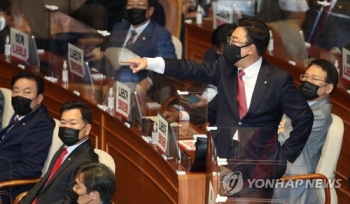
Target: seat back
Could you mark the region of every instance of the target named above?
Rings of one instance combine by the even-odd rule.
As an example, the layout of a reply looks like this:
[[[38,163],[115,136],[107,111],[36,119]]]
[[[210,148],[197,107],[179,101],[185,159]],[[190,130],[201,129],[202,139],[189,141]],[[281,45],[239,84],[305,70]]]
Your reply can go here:
[[[178,38],[173,35],[172,36],[172,42],[175,48],[175,52],[177,57],[177,59],[181,59],[182,57],[183,47],[181,42]]]
[[[0,90],[2,93],[4,97],[4,102],[2,118],[2,128],[4,128],[8,125],[10,120],[14,113],[14,111],[11,103],[12,97],[12,91],[10,89],[4,88],[0,88]]]
[[[328,179],[334,179],[338,160],[342,145],[344,129],[344,125],[343,121],[338,115],[332,114],[333,121],[328,131],[325,142],[322,149],[322,153],[320,158],[316,169],[316,173],[324,174]],[[334,188],[331,188],[331,203],[337,203],[337,195]],[[324,197],[324,192],[322,189],[321,191],[317,191],[320,198]]]
[[[52,142],[49,151],[48,156],[44,165],[44,167],[42,171],[42,177],[44,176],[48,169],[52,158],[53,156],[57,151],[63,144],[63,143],[59,137],[58,138],[58,133],[60,121],[58,119],[54,119],[55,123],[55,126],[52,137]]]
[[[99,162],[106,165],[108,167],[113,171],[114,174],[115,172],[115,164],[114,160],[112,156],[106,152],[102,150],[94,148],[96,149],[94,149],[95,153],[99,156]]]
[[[165,28],[173,35],[178,38],[180,37],[181,26],[182,20],[182,0],[159,0],[159,2],[162,6],[164,10],[166,21]]]

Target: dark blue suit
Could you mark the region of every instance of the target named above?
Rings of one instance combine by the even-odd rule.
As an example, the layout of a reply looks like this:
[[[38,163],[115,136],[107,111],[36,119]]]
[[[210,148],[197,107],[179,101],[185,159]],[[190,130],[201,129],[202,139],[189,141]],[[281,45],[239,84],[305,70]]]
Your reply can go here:
[[[16,113],[12,118],[8,126],[0,131],[0,137],[5,136],[0,143],[0,158],[6,158],[4,159],[0,159],[0,181],[3,181],[11,179],[18,179],[37,178],[41,176],[43,167],[48,155],[48,152],[51,145],[53,132],[55,125],[54,121],[48,114],[47,108],[43,105],[40,105],[36,110],[27,115],[15,125],[13,126]],[[11,194],[13,199],[20,193],[32,186],[25,186],[23,187],[11,187]],[[11,166],[8,165],[10,161]]]
[[[140,35],[139,34],[136,40],[133,44],[128,47],[130,50],[141,57],[157,57],[159,56],[165,58],[176,58],[175,49],[172,40],[170,32],[151,20],[150,22]],[[114,25],[110,40],[108,47],[122,47],[126,39],[127,34],[131,25],[127,20],[122,22]],[[149,71],[145,70],[141,71],[136,74],[133,74],[129,67],[126,66],[119,69],[117,75],[119,81],[128,82],[134,82],[136,83],[149,76]]]

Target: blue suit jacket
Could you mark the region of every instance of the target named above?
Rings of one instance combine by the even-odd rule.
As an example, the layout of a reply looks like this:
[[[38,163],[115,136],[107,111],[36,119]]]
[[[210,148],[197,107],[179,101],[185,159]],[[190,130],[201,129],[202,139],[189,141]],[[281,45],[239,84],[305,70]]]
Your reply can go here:
[[[48,155],[48,152],[51,145],[53,132],[55,125],[54,121],[48,114],[47,108],[44,105],[40,105],[36,110],[27,115],[14,126],[13,125],[14,118],[16,114],[12,117],[8,126],[0,131],[0,136],[6,135],[0,143],[0,164],[1,168],[0,175],[0,181],[12,179],[16,179],[37,178],[41,176],[43,167]],[[26,187],[13,187],[11,190],[12,197],[16,196],[24,190],[27,189]],[[11,166],[8,166],[10,162]]]
[[[285,112],[293,121],[293,125],[294,129],[291,133],[289,139],[280,147],[276,145],[276,149],[264,158],[276,159],[284,162],[287,160],[293,162],[300,153],[306,142],[310,133],[313,122],[313,114],[305,99],[294,85],[292,77],[284,71],[270,65],[263,60],[260,69],[254,89],[251,101],[247,114],[241,119],[239,117],[236,99],[237,82],[238,74],[237,67],[229,63],[221,56],[217,63],[209,64],[199,64],[189,60],[179,60],[165,59],[165,70],[164,74],[169,76],[211,84],[217,86],[218,92],[215,98],[209,103],[208,112],[209,120],[218,127],[251,127],[268,128],[276,132],[282,116]],[[214,140],[218,156],[226,158],[230,149],[230,142],[232,139],[232,135],[226,136],[218,135]],[[258,148],[263,148],[264,144],[268,144],[273,138],[277,144],[277,138],[273,135],[260,135],[254,139],[260,140],[254,144],[261,146]],[[274,173],[276,177],[282,176],[284,171]],[[253,155],[254,159],[260,159],[259,151],[256,155]],[[275,154],[278,158],[273,158]]]
[[[136,54],[141,57],[157,57],[159,56],[165,58],[176,58],[175,49],[172,40],[170,32],[151,20],[147,26],[143,31],[137,38],[135,42],[128,48]],[[123,47],[129,29],[131,25],[127,20],[122,22],[114,25],[111,35],[110,41],[107,47]],[[121,67],[117,73],[117,80],[125,82],[136,82],[136,83],[149,76],[149,71],[145,70],[138,72],[137,74],[133,74],[129,67]]]

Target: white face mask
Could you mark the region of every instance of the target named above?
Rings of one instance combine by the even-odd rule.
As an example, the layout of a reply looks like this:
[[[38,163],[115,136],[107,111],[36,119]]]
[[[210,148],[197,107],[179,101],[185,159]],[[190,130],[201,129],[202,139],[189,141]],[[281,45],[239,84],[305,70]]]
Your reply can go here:
[[[2,31],[6,26],[6,21],[5,17],[0,17],[0,31]]]

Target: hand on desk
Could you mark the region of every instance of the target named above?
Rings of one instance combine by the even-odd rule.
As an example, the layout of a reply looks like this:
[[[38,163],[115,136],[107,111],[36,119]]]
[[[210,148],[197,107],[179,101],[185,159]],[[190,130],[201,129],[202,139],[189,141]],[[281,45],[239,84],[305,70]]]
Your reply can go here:
[[[170,108],[172,109],[163,112],[163,116],[171,123],[180,121],[179,120],[180,117],[181,119],[181,112],[174,108]]]
[[[100,47],[96,47],[91,50],[87,51],[84,57],[85,57],[87,61],[98,61],[104,58],[104,53],[105,52],[101,51]]]
[[[196,94],[196,96],[200,101],[196,103],[189,103],[184,101],[183,103],[185,104],[192,109],[193,109],[205,106],[208,104],[208,100],[206,98],[201,96],[202,95]]]
[[[122,60],[119,62],[124,63],[129,63],[130,65],[130,67],[133,71],[133,73],[137,73],[139,71],[146,69],[148,65],[148,62],[146,58],[133,58],[135,59],[126,60]]]

